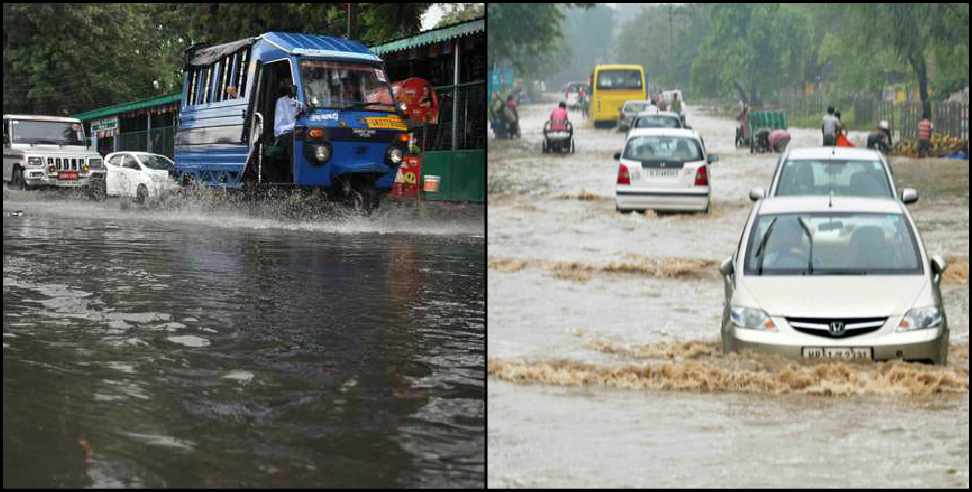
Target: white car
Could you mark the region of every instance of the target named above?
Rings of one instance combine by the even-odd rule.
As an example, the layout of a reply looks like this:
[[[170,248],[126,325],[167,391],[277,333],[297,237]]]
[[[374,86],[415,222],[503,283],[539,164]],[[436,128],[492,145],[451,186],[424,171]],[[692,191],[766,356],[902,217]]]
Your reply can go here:
[[[940,256],[930,256],[904,203],[894,199],[826,196],[768,197],[755,204],[734,255],[721,264],[726,296],[722,321],[723,349],[727,352],[749,350],[769,352],[799,359],[883,360],[899,359],[947,364],[949,331],[939,286],[947,265]]]
[[[175,177],[175,163],[166,156],[144,152],[130,152],[126,151],[107,154],[105,163],[107,170],[105,192],[107,196],[117,196],[134,198],[136,202],[142,203],[151,198],[159,198],[173,192],[177,191],[181,188]]]
[[[883,154],[875,150],[838,147],[815,147],[811,148],[788,148],[779,159],[768,193],[759,186],[750,190],[750,199],[756,201],[765,197],[786,196],[845,196],[899,199],[906,205],[918,201],[918,192],[911,188],[903,188],[899,195],[895,185],[893,170]]]
[[[669,128],[638,128],[630,131],[626,139],[624,151],[614,155],[619,162],[616,186],[616,210],[623,212],[648,209],[670,211],[701,211],[707,213],[710,205],[710,187],[709,164],[718,160],[716,155],[707,153],[699,135],[694,130]]]
[[[619,110],[618,129],[620,131],[626,131],[630,128],[632,120],[639,114],[645,111],[650,107],[653,107],[651,100],[627,100]]]

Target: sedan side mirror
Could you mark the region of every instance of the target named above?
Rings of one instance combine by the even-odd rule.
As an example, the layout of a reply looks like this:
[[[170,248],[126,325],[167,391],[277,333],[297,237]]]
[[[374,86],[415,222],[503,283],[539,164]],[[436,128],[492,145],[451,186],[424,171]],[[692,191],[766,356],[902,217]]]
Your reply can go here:
[[[910,204],[914,203],[918,201],[919,197],[917,190],[910,188],[904,188],[901,193],[901,201],[906,204]]]
[[[734,272],[733,258],[729,257],[723,261],[720,265],[719,269],[720,273],[724,276],[728,276],[733,274]]]
[[[931,258],[931,265],[932,271],[934,275],[934,279],[936,283],[940,281],[942,274],[947,270],[948,266],[947,262],[940,255],[936,255]]]
[[[614,160],[620,160],[621,156],[621,153],[615,153],[613,157],[614,157]]]
[[[760,200],[765,197],[765,192],[763,188],[759,187],[753,187],[749,192],[749,197],[751,201],[755,202]]]
[[[718,162],[719,160],[718,155],[713,154],[709,154],[707,157],[707,162],[711,164],[711,163]]]

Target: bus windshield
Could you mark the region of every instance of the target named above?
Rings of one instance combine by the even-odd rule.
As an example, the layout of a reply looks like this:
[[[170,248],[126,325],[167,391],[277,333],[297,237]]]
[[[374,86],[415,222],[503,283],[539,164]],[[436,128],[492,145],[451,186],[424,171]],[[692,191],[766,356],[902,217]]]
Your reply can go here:
[[[371,65],[342,62],[311,60],[301,61],[301,73],[305,102],[311,108],[358,109],[387,112],[395,112],[394,98],[383,69]]]
[[[82,127],[79,123],[23,120],[14,120],[10,123],[12,143],[35,144],[80,145],[84,145],[84,135]]]

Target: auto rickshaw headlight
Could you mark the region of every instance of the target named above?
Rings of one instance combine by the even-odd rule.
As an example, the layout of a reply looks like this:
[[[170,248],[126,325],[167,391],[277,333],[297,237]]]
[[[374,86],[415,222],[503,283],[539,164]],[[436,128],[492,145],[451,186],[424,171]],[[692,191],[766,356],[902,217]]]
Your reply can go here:
[[[316,145],[314,148],[314,158],[319,162],[323,163],[330,159],[331,155],[331,151],[330,146],[326,144]]]
[[[404,154],[401,148],[394,146],[389,148],[386,154],[386,160],[390,163],[394,165],[398,165],[403,161]]]

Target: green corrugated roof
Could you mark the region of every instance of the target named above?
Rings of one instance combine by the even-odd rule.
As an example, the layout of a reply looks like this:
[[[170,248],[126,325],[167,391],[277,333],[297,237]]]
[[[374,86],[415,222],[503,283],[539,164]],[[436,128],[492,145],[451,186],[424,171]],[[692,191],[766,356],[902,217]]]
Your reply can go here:
[[[176,93],[171,95],[155,97],[101,108],[78,114],[73,117],[86,121],[151,107],[179,103],[181,100],[181,93]]]
[[[380,55],[387,53],[409,49],[420,46],[445,41],[475,33],[485,31],[485,19],[477,19],[437,29],[427,31],[408,37],[388,42],[371,48],[374,53]]]

